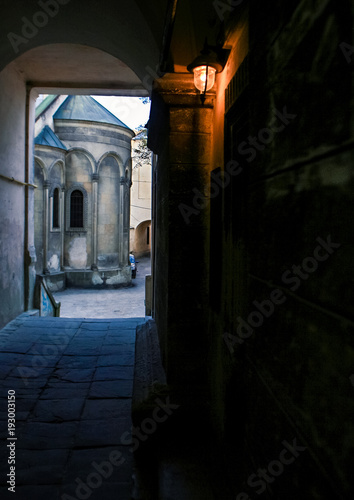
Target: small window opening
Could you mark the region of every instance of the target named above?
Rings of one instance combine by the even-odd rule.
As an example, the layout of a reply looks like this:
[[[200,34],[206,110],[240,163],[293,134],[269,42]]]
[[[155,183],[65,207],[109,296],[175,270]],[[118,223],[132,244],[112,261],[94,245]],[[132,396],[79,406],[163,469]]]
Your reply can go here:
[[[59,190],[60,189],[56,188],[53,193],[53,204],[52,223],[52,227],[54,228],[58,228],[60,227],[59,222]]]
[[[82,192],[78,190],[72,191],[70,202],[70,227],[75,228],[84,228],[84,197]]]

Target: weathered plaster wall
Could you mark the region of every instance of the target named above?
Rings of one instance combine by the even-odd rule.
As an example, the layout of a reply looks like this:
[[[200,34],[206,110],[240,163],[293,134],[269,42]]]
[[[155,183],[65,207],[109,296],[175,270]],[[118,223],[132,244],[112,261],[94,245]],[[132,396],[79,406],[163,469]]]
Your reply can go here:
[[[25,216],[25,206],[24,202],[25,192],[24,186],[8,182],[0,178],[0,210],[1,214],[0,237],[0,328],[24,309],[24,288]],[[1,125],[0,132],[0,173],[21,181],[25,180],[25,114],[26,92],[25,85],[20,76],[14,69],[8,68],[0,73],[0,121]]]
[[[67,257],[68,267],[75,269],[86,269],[88,266],[88,254],[87,250],[89,239],[85,234],[73,235],[66,244],[67,253]]]

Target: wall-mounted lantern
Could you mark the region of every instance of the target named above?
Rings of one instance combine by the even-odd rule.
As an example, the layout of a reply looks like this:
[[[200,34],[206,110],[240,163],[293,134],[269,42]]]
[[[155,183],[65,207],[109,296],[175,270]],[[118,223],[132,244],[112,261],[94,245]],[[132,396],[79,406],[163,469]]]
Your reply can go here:
[[[229,51],[208,45],[207,40],[205,40],[204,46],[199,55],[188,65],[187,70],[194,74],[194,85],[200,92],[201,103],[204,104],[206,97],[206,92],[214,87],[215,79],[215,75],[223,70],[226,61],[221,63],[220,54],[225,60],[225,55],[229,53]]]

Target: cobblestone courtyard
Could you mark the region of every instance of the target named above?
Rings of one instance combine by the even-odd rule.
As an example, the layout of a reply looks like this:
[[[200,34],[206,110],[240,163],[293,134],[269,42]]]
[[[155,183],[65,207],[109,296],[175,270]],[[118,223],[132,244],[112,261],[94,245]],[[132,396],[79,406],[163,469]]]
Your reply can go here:
[[[138,259],[136,279],[132,280],[132,286],[115,289],[103,289],[99,290],[89,289],[68,289],[62,292],[56,292],[54,295],[57,301],[61,303],[61,311],[60,316],[64,318],[91,318],[95,319],[112,318],[120,318],[145,317],[145,276],[151,273],[151,267],[149,258]]]

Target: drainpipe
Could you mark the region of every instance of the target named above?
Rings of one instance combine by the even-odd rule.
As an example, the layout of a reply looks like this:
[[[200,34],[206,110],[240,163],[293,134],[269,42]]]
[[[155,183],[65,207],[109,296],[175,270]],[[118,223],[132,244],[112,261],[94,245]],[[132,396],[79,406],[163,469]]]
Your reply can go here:
[[[174,26],[176,15],[177,10],[178,0],[169,0],[167,8],[164,26],[164,31],[162,43],[162,48],[160,61],[159,65],[160,69],[160,72],[164,73],[168,71],[167,67],[169,56]]]

